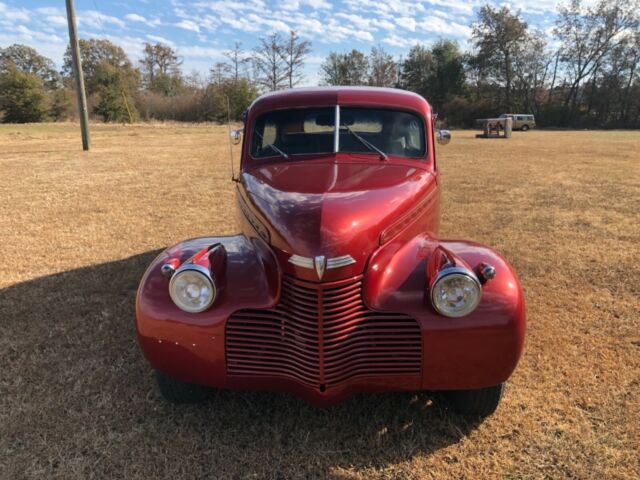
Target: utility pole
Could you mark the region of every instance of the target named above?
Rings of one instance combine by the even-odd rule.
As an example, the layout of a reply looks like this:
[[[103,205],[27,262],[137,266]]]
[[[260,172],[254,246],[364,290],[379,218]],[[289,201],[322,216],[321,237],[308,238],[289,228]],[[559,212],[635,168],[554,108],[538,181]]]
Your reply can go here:
[[[66,4],[70,42],[70,46],[72,57],[73,68],[76,84],[77,97],[80,119],[83,150],[88,152],[90,145],[90,137],[88,121],[88,113],[84,83],[83,70],[82,70],[80,54],[76,28],[76,24],[75,9],[73,4],[73,0],[66,0]]]

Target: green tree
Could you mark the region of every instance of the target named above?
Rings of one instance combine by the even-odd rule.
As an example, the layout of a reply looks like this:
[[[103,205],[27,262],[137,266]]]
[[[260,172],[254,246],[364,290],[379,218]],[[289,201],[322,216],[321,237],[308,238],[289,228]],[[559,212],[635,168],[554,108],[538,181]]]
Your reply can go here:
[[[47,119],[47,95],[41,78],[34,74],[27,73],[10,64],[0,75],[0,110],[2,113],[2,121],[5,123],[16,123],[39,122]]]
[[[456,43],[448,40],[440,40],[429,50],[422,46],[416,45],[410,50],[409,54],[402,64],[401,71],[401,87],[416,92],[428,99],[436,110],[441,110],[446,102],[452,98],[464,93],[466,76],[464,71],[463,58]]]
[[[19,44],[14,44],[4,49],[0,48],[0,73],[4,72],[13,64],[17,69],[29,74],[35,75],[40,78],[47,89],[54,90],[60,86],[60,76],[56,70],[53,62],[48,58],[41,55],[33,48]]]
[[[128,71],[119,69],[107,61],[104,61],[96,66],[94,74],[95,88],[99,99],[94,108],[94,113],[101,116],[105,122],[129,122],[137,120],[138,113],[134,105],[133,96],[139,80],[137,76]]]
[[[87,90],[89,95],[96,92],[101,83],[98,77],[100,67],[103,63],[107,63],[119,70],[125,71],[129,75],[134,75],[138,76],[130,60],[122,48],[107,40],[90,38],[89,40],[79,39],[79,45],[82,62],[82,68],[84,75]],[[68,46],[63,59],[63,73],[68,79],[73,75],[71,52]]]
[[[431,52],[434,63],[434,69],[431,79],[431,98],[434,105],[439,109],[443,108],[444,104],[452,97],[463,94],[465,87],[466,77],[463,62],[463,58],[458,46],[455,42],[448,40],[441,40],[432,47]]]
[[[60,88],[50,93],[50,115],[53,120],[58,121],[66,120],[72,116],[73,112],[73,103],[72,92],[68,89],[64,88]]]
[[[507,5],[497,10],[488,5],[484,5],[478,13],[478,21],[474,24],[472,36],[477,53],[477,61],[489,76],[493,77],[495,81],[503,86],[505,100],[504,107],[508,110],[512,110],[512,90],[514,58],[521,52],[527,37],[527,23],[523,21],[517,13],[513,14]]]
[[[233,77],[222,81],[221,83],[211,83],[205,90],[202,103],[203,107],[203,111],[202,116],[204,120],[225,123],[230,115],[231,120],[240,120],[252,101],[258,96],[258,92],[255,86],[247,79],[241,77],[237,82]]]
[[[182,77],[178,74],[156,73],[152,81],[148,85],[148,90],[155,92],[160,93],[166,96],[176,96],[184,89],[184,83]]]
[[[426,98],[429,98],[429,92],[431,80],[434,77],[435,63],[432,53],[425,47],[418,44],[411,48],[406,59],[402,62],[401,69],[401,86],[406,89],[420,94]]]

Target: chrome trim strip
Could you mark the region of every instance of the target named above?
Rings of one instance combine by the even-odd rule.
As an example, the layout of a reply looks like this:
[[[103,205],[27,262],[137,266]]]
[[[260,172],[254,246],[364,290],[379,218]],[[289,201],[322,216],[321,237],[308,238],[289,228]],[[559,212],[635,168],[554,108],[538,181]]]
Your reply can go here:
[[[310,269],[314,268],[314,260],[311,258],[303,257],[295,254],[290,257],[288,261],[293,264],[304,268],[310,268]]]
[[[329,269],[338,268],[356,263],[354,259],[349,255],[344,255],[344,256],[332,258],[327,260],[327,268]]]

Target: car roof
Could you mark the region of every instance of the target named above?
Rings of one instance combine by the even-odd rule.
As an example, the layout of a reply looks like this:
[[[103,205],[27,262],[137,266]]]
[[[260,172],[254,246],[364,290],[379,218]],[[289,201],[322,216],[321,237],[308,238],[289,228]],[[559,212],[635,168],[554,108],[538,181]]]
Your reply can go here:
[[[254,100],[249,108],[249,112],[291,107],[347,105],[353,106],[384,107],[395,107],[411,109],[425,114],[431,110],[427,102],[422,96],[402,89],[374,87],[354,87],[340,86],[338,87],[320,87],[298,88],[284,90],[267,93]]]

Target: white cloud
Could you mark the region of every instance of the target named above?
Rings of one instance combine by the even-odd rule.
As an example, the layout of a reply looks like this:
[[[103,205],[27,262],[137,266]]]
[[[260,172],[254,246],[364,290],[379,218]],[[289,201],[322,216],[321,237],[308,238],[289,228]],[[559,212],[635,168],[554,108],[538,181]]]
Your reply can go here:
[[[52,7],[41,7],[34,10],[41,15],[50,16],[56,15],[60,16],[64,16],[65,14],[64,10],[62,8]]]
[[[172,41],[164,37],[156,35],[149,34],[145,36],[147,37],[146,38],[154,42],[164,44],[172,47],[173,48],[175,47],[175,43]]]
[[[461,38],[465,38],[471,36],[471,28],[467,25],[445,20],[439,17],[430,16],[432,17],[426,17],[418,23],[418,26],[421,31],[446,36],[451,36]]]
[[[314,9],[320,10],[325,9],[332,9],[332,4],[325,0],[303,0],[302,4],[303,3]]]
[[[342,18],[348,21],[355,26],[361,29],[366,30],[371,29],[371,19],[362,17],[362,16],[355,14],[338,13],[338,14],[334,15],[339,18]]]
[[[382,43],[395,47],[404,48],[408,48],[413,46],[417,44],[425,44],[422,40],[415,38],[411,38],[403,36],[396,35],[395,33],[391,33],[386,37],[382,41]]]
[[[94,28],[98,28],[102,29],[106,26],[112,25],[121,28],[125,28],[125,22],[118,18],[104,14],[98,11],[92,10],[87,11],[82,11],[77,14],[78,23],[81,25],[86,25]]]
[[[125,15],[125,19],[126,19],[133,22],[138,22],[147,24],[148,20],[144,17],[138,14],[134,13],[130,13],[130,14]]]
[[[198,24],[190,20],[182,20],[174,25],[177,27],[186,30],[196,32],[200,32],[200,28],[199,28]]]
[[[412,32],[415,32],[416,28],[416,22],[414,18],[412,17],[401,17],[396,19],[396,23],[400,26]]]
[[[65,27],[68,25],[67,20],[68,19],[64,17],[59,15],[50,15],[45,17],[45,20],[49,25],[57,27]]]
[[[20,22],[29,22],[31,17],[29,10],[22,8],[12,8],[3,3],[0,2],[0,11],[2,19],[9,23]]]

